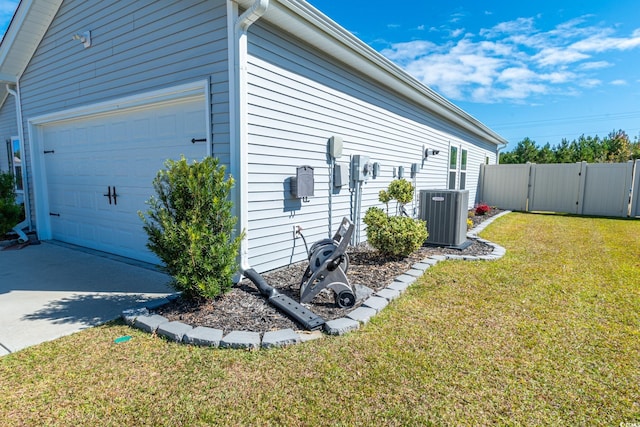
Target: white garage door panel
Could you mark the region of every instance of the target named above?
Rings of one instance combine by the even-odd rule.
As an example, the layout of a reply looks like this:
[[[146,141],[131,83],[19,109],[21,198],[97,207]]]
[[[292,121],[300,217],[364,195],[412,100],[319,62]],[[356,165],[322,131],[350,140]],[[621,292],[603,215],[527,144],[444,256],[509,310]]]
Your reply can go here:
[[[167,159],[179,159],[182,154],[188,159],[202,159],[207,153],[205,142],[191,143],[192,138],[201,139],[206,137],[205,97],[195,97],[176,102],[47,125],[43,128],[44,150],[54,152],[45,155],[45,159],[52,237],[59,240],[146,261],[157,262],[157,258],[146,249],[147,238],[137,211],[148,209],[145,203],[154,193],[152,181]],[[106,195],[110,186],[112,194],[111,203]],[[118,197],[113,197],[114,187]]]

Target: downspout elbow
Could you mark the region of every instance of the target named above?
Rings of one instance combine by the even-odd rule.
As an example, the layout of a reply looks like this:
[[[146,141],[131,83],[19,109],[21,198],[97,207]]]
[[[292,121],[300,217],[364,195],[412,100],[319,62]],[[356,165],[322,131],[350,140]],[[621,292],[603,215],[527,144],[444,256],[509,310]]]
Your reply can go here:
[[[255,22],[262,17],[267,10],[269,6],[269,0],[257,0],[254,4],[241,15],[239,17],[237,23],[238,29],[244,32]]]
[[[498,147],[496,153],[497,155],[496,164],[500,164],[500,152],[507,147],[508,143],[503,143],[501,147]]]

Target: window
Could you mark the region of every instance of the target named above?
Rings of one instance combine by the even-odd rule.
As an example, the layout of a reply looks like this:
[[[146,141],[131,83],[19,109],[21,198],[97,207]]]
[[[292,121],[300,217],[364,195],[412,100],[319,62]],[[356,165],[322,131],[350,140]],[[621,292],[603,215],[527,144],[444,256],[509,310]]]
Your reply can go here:
[[[461,156],[460,177],[460,187],[459,185],[460,190],[464,190],[466,187],[466,181],[467,159],[467,150],[465,149],[461,149]]]
[[[450,147],[449,168],[449,172],[448,189],[456,189],[456,178],[457,174],[458,156],[458,148],[453,146]]]
[[[10,164],[10,170],[13,172],[16,185],[16,191],[23,191],[22,170],[22,155],[20,147],[20,140],[16,137],[12,137],[10,145],[10,154],[9,158]]]
[[[455,146],[450,146],[449,168],[448,189],[453,190],[457,189],[464,190],[466,187],[466,178],[468,159],[468,150]],[[460,156],[458,156],[458,152],[460,152]]]

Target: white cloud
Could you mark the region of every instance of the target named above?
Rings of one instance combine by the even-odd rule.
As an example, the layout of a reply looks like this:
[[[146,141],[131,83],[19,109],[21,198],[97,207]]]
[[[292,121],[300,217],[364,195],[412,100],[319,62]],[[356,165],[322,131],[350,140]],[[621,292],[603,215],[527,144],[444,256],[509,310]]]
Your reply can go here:
[[[449,18],[449,23],[455,23],[460,21],[465,15],[462,13],[454,13],[453,15],[452,13],[450,20]]]
[[[495,38],[502,36],[506,34],[508,35],[531,31],[533,28],[533,18],[518,18],[518,19],[497,24],[493,28],[489,29],[480,29],[480,35],[489,38]]]
[[[602,81],[598,79],[585,79],[578,82],[578,85],[585,88],[593,88],[601,85]]]
[[[592,70],[605,68],[613,66],[613,64],[607,61],[594,61],[592,62],[587,62],[583,63],[578,66],[578,69],[583,70]]]
[[[528,68],[520,67],[511,67],[503,70],[500,74],[497,79],[499,81],[516,81],[527,80],[535,78],[536,74]]]
[[[590,56],[575,50],[556,47],[543,48],[538,54],[532,56],[532,59],[542,66],[552,66],[577,62],[589,58]]]
[[[457,28],[459,29],[451,30],[451,36],[452,38],[456,38],[463,34],[465,30],[464,28]]]
[[[617,79],[612,81],[609,83],[612,85],[620,86],[623,86],[628,84],[626,80],[622,79]]]
[[[603,58],[603,54],[626,51],[640,47],[640,29],[636,29],[628,36],[617,34],[614,28],[599,25],[587,25],[592,16],[586,15],[562,23],[549,30],[543,31],[536,27],[536,17],[522,18],[500,23],[490,28],[482,28],[478,34],[463,34],[464,29],[431,28],[431,31],[449,31],[449,41],[438,44],[424,40],[395,44],[381,53],[397,63],[421,81],[450,98],[478,102],[534,102],[537,96],[557,93],[576,96],[581,91],[602,85],[602,80],[596,75],[600,70],[615,66],[610,56]],[[460,21],[464,16],[455,13],[450,22]],[[614,85],[627,84],[623,80],[609,82]]]
[[[596,35],[577,42],[571,45],[570,48],[581,51],[600,52],[615,50],[625,50],[634,48],[640,46],[640,36],[637,36],[629,38],[619,38],[598,36]]]
[[[438,46],[432,42],[426,41],[411,41],[413,42],[398,43],[393,45],[392,48],[382,50],[381,53],[388,58],[401,64],[401,65],[405,65],[416,59],[430,54],[437,51]]]

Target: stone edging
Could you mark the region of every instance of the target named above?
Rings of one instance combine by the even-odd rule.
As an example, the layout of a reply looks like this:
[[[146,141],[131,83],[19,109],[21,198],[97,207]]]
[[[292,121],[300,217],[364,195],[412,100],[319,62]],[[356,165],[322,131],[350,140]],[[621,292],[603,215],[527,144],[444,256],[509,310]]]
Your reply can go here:
[[[254,349],[279,347],[304,342],[323,337],[322,331],[309,332],[286,329],[266,332],[261,336],[260,332],[232,331],[225,335],[222,330],[205,327],[195,327],[176,321],[170,321],[161,315],[153,314],[149,311],[166,304],[178,297],[177,293],[165,298],[148,303],[144,307],[128,309],[122,312],[122,317],[127,324],[150,333],[155,333],[173,341],[188,344],[213,347]],[[478,237],[477,234],[498,218],[511,212],[505,211],[488,219],[469,231],[467,237],[494,247],[492,254],[479,256],[457,255],[432,255],[411,266],[411,269],[395,278],[391,284],[375,293],[345,317],[328,321],[323,325],[324,332],[330,335],[341,335],[359,329],[360,325],[365,324],[374,316],[386,307],[390,302],[398,297],[423,274],[427,269],[441,261],[450,260],[496,260],[505,255],[506,250],[499,245]]]

